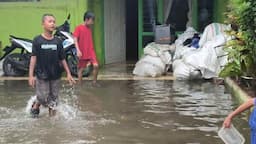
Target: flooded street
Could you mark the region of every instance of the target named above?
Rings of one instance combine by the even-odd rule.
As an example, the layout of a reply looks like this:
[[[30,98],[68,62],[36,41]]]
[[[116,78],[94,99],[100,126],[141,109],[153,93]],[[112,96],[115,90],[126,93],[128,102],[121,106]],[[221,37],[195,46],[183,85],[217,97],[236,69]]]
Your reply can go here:
[[[25,144],[63,144],[162,144],[223,144],[222,140],[217,135],[217,131],[221,127],[224,117],[237,105],[230,94],[226,92],[224,86],[218,86],[208,82],[196,82],[160,81],[151,80],[133,81],[126,81],[99,81],[101,87],[97,88],[91,86],[87,80],[82,86],[70,87],[63,81],[60,97],[60,103],[58,107],[58,112],[56,117],[49,118],[47,108],[42,108],[38,119],[30,118],[28,104],[30,99],[34,94],[34,90],[28,87],[27,81],[0,81],[0,143]],[[234,124],[247,140],[249,137],[249,130],[247,122],[244,118],[246,116],[242,115],[234,120]]]

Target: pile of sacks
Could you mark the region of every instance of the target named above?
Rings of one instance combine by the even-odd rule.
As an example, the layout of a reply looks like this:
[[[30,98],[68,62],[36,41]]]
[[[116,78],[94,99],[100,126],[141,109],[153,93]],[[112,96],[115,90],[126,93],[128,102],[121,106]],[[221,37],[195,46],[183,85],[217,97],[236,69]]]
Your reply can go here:
[[[181,35],[179,37],[175,42],[176,51],[173,60],[173,74],[175,78],[179,80],[202,79],[208,79],[212,78],[217,77],[222,69],[226,65],[228,54],[223,50],[223,46],[232,38],[226,35],[225,31],[231,28],[227,25],[216,23],[212,23],[206,27],[198,43],[199,48],[194,48],[183,45],[185,39],[193,37],[193,35],[197,33],[193,28],[189,28]]]
[[[199,33],[191,27],[188,27],[185,32],[178,36],[178,38],[173,45],[165,45],[153,43],[148,44],[144,49],[144,56],[136,64],[133,74],[141,76],[148,76],[155,77],[164,74],[166,70],[166,66],[172,64],[173,76],[178,80],[203,79],[208,79],[212,78],[217,77],[222,68],[226,65],[227,61],[227,52],[224,51],[223,48],[227,41],[232,39],[226,35],[225,31],[230,29],[230,26],[218,23],[212,23],[206,27],[203,33],[200,37],[194,37]],[[192,41],[190,43],[186,44],[189,39]]]
[[[166,71],[167,67],[172,64],[172,56],[174,53],[175,48],[174,45],[169,45],[157,44],[153,42],[151,43],[149,43],[144,49],[144,54],[142,58],[137,62],[133,71],[134,76],[135,75],[142,76],[146,76],[155,77],[163,75]]]

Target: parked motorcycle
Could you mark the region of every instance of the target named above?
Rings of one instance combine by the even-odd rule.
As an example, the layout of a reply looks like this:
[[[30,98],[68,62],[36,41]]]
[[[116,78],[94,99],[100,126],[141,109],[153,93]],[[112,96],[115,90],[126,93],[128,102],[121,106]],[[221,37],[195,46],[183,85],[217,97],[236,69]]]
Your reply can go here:
[[[32,40],[16,37],[12,35],[10,35],[10,39],[11,45],[7,46],[3,49],[4,53],[0,60],[4,59],[3,64],[3,71],[5,76],[23,76],[28,72],[29,68],[30,59],[32,51]],[[77,76],[77,65],[78,59],[76,55],[76,50],[73,37],[69,31],[70,27],[69,21],[70,17],[70,15],[68,15],[68,16],[64,23],[60,26],[56,28],[55,36],[61,39],[66,55],[66,60],[69,67],[70,71],[73,76]],[[92,69],[90,65],[85,71],[82,76],[89,76],[92,70]],[[20,52],[17,51],[17,49],[20,49]]]

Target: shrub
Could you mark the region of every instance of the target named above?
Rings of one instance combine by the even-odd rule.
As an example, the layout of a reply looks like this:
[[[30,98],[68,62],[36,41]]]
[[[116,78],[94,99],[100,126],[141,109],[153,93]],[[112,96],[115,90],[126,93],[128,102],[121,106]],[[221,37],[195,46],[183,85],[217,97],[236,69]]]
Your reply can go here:
[[[227,32],[233,39],[227,43],[225,50],[228,52],[228,58],[229,62],[220,73],[220,77],[233,76],[249,76],[256,77],[256,40],[256,0],[229,0],[229,10],[227,13],[227,23],[231,24],[233,29]]]

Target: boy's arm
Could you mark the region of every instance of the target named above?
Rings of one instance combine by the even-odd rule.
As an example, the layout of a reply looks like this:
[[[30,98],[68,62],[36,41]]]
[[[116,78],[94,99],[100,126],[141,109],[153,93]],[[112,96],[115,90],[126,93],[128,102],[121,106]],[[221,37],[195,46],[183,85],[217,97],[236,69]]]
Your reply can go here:
[[[72,76],[71,75],[69,68],[65,59],[64,58],[61,62],[65,70],[67,75],[67,79],[71,85],[76,83]]]
[[[29,85],[33,87],[34,89],[35,83],[34,73],[36,61],[36,59],[37,61],[36,56],[31,56],[29,70]]]
[[[80,58],[82,55],[82,54],[79,48],[78,42],[78,38],[76,37],[74,37],[74,41],[77,52],[77,56]]]
[[[74,39],[74,43],[77,51],[77,55],[79,59],[82,55],[82,54],[79,47],[78,42],[80,36],[81,30],[82,29],[78,26],[77,26],[74,31],[73,33]]]
[[[242,112],[246,110],[254,105],[254,98],[250,98],[250,99],[241,105],[227,116],[223,123],[223,126],[226,127],[230,127],[231,122],[233,117],[234,117]]]

